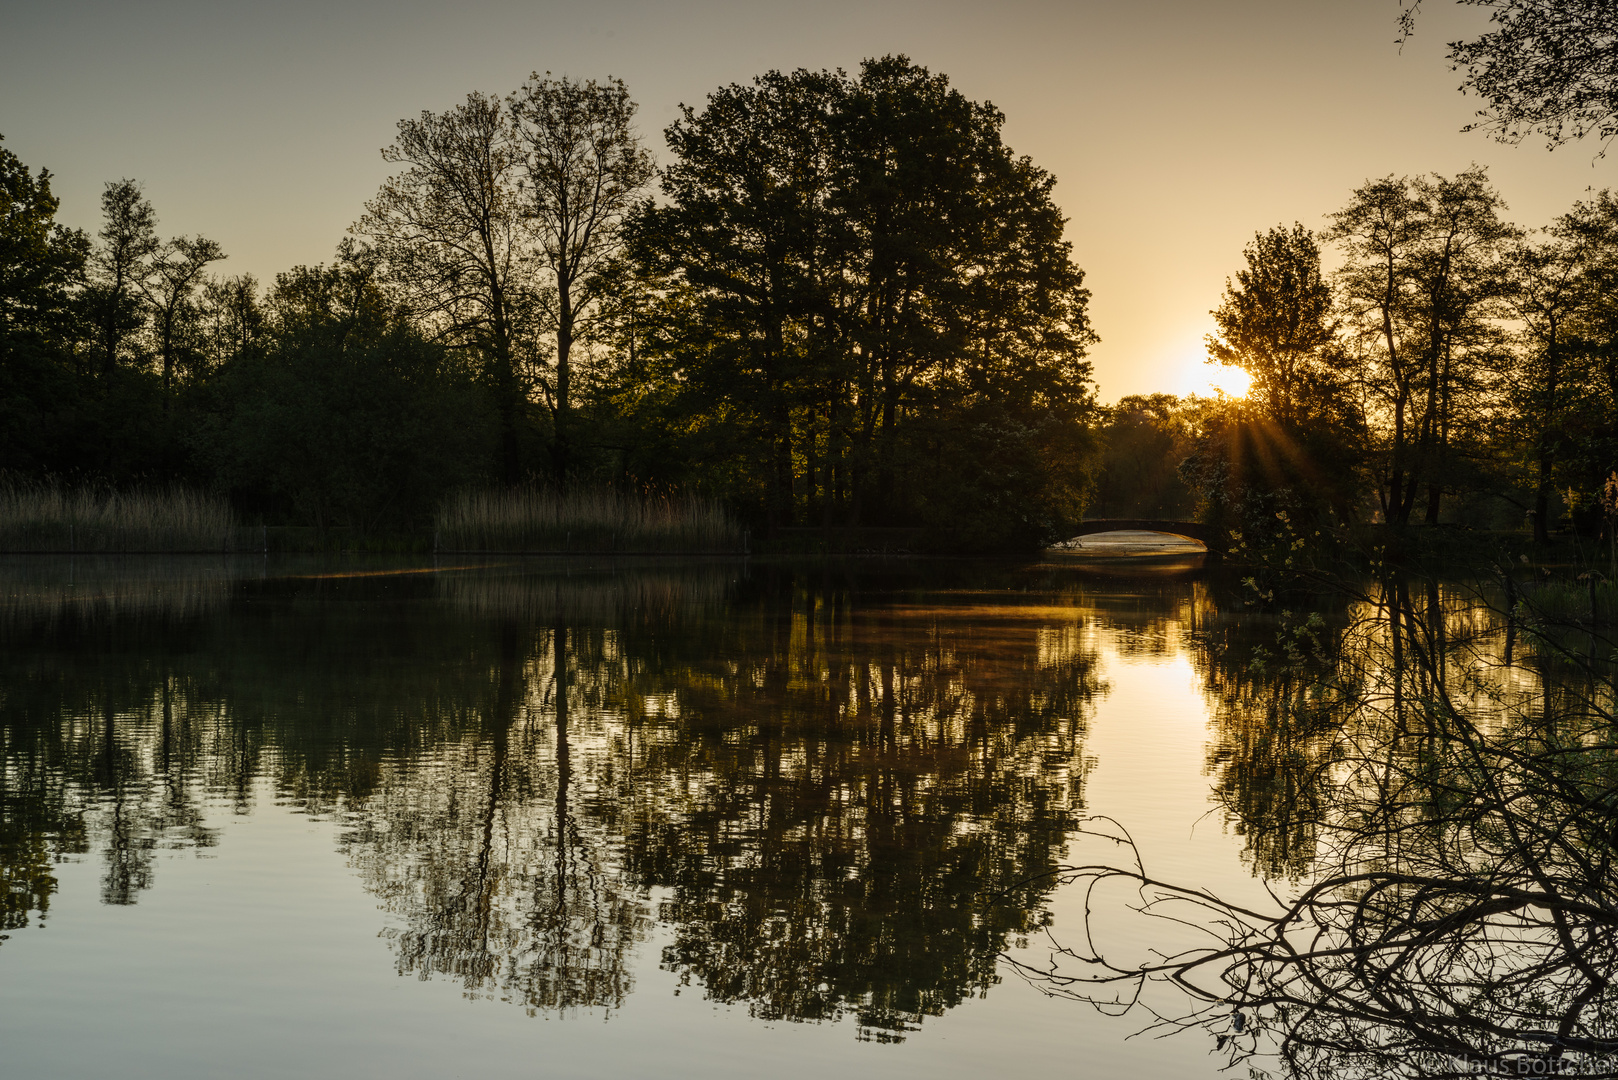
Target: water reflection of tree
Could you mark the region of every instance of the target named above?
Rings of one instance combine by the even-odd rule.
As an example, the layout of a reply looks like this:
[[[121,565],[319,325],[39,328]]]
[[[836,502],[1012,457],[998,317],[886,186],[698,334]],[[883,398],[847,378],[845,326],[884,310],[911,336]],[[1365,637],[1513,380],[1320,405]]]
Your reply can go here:
[[[195,776],[209,749],[210,717],[196,702],[194,685],[153,673],[147,657],[102,648],[81,654],[73,618],[28,619],[20,635],[7,635],[0,706],[0,868],[6,883],[6,927],[26,926],[31,910],[44,915],[55,886],[53,863],[86,854],[93,835],[104,863],[101,889],[103,902],[126,905],[151,884],[151,860],[159,849],[206,849],[216,842],[215,831],[204,826]]]
[[[534,1011],[620,1006],[632,987],[630,960],[650,921],[643,898],[620,874],[603,829],[575,806],[581,788],[595,786],[590,770],[576,777],[572,745],[579,670],[590,683],[611,675],[612,661],[560,621],[544,631],[508,621],[502,624],[480,703],[481,727],[427,755],[388,762],[372,796],[350,808],[344,843],[365,881],[401,922],[391,933],[401,974],[447,975],[460,980],[469,996],[501,996]]]
[[[745,1002],[752,1014],[769,1019],[815,1020],[853,1014],[867,1036],[887,1040],[996,982],[995,957],[1008,940],[1042,925],[1044,882],[1081,804],[1081,741],[1094,683],[1094,659],[1078,642],[1036,615],[1009,610],[956,611],[860,603],[853,593],[833,588],[804,590],[787,602],[731,611],[722,641],[705,643],[700,660],[666,668],[649,699],[665,704],[642,720],[647,787],[627,837],[629,866],[646,884],[667,891],[658,913],[675,931],[663,963],[720,1002]]]
[[[1267,879],[1298,879],[1314,862],[1317,830],[1333,780],[1340,715],[1348,688],[1327,673],[1342,626],[1336,620],[1315,622],[1300,636],[1278,620],[1259,613],[1235,618],[1212,619],[1201,627],[1192,654],[1203,675],[1213,717],[1207,769],[1214,778],[1214,794],[1233,830],[1245,840],[1244,859],[1257,874]]]
[[[1136,885],[1143,910],[1207,928],[1215,942],[1162,960],[1133,963],[1098,953],[1092,944],[1057,951],[1053,967],[1028,972],[1053,991],[1111,1004],[1136,999],[1153,979],[1169,979],[1191,994],[1192,1009],[1165,1022],[1208,1027],[1235,1060],[1273,1051],[1290,1075],[1306,1077],[1465,1076],[1486,1072],[1618,1076],[1618,908],[1613,891],[1618,825],[1618,766],[1612,663],[1595,663],[1543,625],[1534,636],[1537,676],[1503,662],[1504,628],[1476,594],[1394,582],[1368,598],[1316,680],[1341,697],[1315,797],[1316,861],[1305,882],[1274,910],[1238,905],[1194,886],[1150,880],[1136,861],[1108,859],[1070,871],[1075,881]],[[1260,681],[1304,670],[1282,657]]]
[[[1081,804],[1083,725],[1097,687],[1092,642],[1074,605],[997,607],[872,587],[871,577],[767,569],[743,583],[725,566],[671,571],[455,574],[250,580],[178,606],[133,602],[113,612],[80,612],[67,592],[0,616],[0,725],[4,732],[6,880],[32,882],[8,901],[8,926],[49,902],[50,860],[87,847],[108,858],[106,901],[134,901],[163,846],[210,843],[198,807],[249,809],[266,788],[284,805],[337,820],[343,849],[389,913],[391,945],[401,974],[457,979],[470,995],[509,999],[537,1012],[616,1007],[630,991],[634,952],[659,916],[672,934],[665,964],[718,1000],[744,1003],[760,1016],[808,1020],[856,1015],[867,1037],[889,1038],[994,983],[996,954],[1041,924],[1048,879]]]

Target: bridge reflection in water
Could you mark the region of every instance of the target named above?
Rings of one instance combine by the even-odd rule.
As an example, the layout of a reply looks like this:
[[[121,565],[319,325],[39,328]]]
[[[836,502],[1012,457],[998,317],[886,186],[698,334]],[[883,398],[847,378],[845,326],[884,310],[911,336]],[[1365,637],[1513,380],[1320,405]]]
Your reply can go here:
[[[1200,523],[1141,519],[1103,519],[1083,523],[1076,535],[1051,547],[1048,553],[1081,555],[1085,557],[1175,559],[1194,557],[1198,559],[1221,548],[1218,539],[1207,526]]]

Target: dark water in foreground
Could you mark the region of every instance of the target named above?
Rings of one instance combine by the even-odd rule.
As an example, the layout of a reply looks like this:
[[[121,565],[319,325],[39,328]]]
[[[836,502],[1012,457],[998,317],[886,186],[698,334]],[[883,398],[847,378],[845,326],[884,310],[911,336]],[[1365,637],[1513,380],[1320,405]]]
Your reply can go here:
[[[1014,973],[1006,958],[1038,964],[1054,938],[1082,929],[1084,896],[1054,871],[1083,857],[1076,829],[1092,814],[1121,822],[1154,872],[1238,897],[1263,895],[1254,870],[1283,881],[1308,869],[1312,837],[1278,806],[1295,797],[1287,755],[1262,728],[1270,687],[1244,680],[1223,652],[1245,629],[1270,635],[1194,576],[1104,578],[1069,566],[896,565],[810,569],[739,563],[410,566],[362,562],[30,560],[0,566],[0,1075],[22,1077],[480,1077],[1116,1075],[1213,1076],[1224,1062],[1207,1033],[1125,1041],[1151,1017],[1110,1017],[1072,1000],[1049,999]],[[1121,916],[1091,927],[1124,952],[1156,945],[1155,932]]]

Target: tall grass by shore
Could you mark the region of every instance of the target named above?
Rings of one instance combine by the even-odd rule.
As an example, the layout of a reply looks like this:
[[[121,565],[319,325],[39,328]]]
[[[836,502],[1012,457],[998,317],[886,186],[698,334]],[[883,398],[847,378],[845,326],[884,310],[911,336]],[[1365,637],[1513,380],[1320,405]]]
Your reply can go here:
[[[223,497],[183,488],[160,491],[117,492],[65,487],[54,484],[9,484],[0,486],[0,552],[103,553],[173,552],[209,552],[230,550],[236,531],[231,507]]]
[[[437,550],[471,552],[632,554],[647,553],[727,554],[745,551],[745,531],[714,501],[698,499],[647,498],[607,491],[578,491],[562,493],[525,489],[512,491],[466,491],[450,498],[438,512],[435,544]]]

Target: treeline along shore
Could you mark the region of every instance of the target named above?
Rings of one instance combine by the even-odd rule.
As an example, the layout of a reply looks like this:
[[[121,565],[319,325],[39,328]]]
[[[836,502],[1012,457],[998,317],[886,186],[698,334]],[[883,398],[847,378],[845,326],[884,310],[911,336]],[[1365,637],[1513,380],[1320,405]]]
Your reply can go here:
[[[1367,180],[1318,232],[1297,224],[1257,232],[1216,310],[1210,359],[1246,370],[1253,384],[1243,398],[1135,397],[1101,406],[1087,355],[1098,339],[1049,174],[1002,142],[1003,114],[900,55],[844,72],[774,72],[716,90],[666,128],[660,168],[639,135],[625,84],[535,75],[507,96],[471,92],[461,104],[401,121],[383,157],[396,168],[325,263],[293,267],[266,283],[228,271],[227,252],[205,236],[163,236],[154,206],[136,180],[108,182],[96,235],[59,225],[50,174],[0,149],[0,547],[63,550],[50,529],[101,536],[102,549],[187,550],[172,515],[189,506],[199,551],[230,547],[232,535],[297,530],[350,543],[479,550],[743,550],[754,541],[807,544],[806,531],[922,550],[1019,551],[1062,540],[1083,517],[1202,519],[1255,549],[1369,525],[1453,524],[1612,543],[1618,475],[1618,200],[1599,192],[1542,230],[1518,229],[1484,172]],[[1337,271],[1322,272],[1321,245],[1335,248]]]

